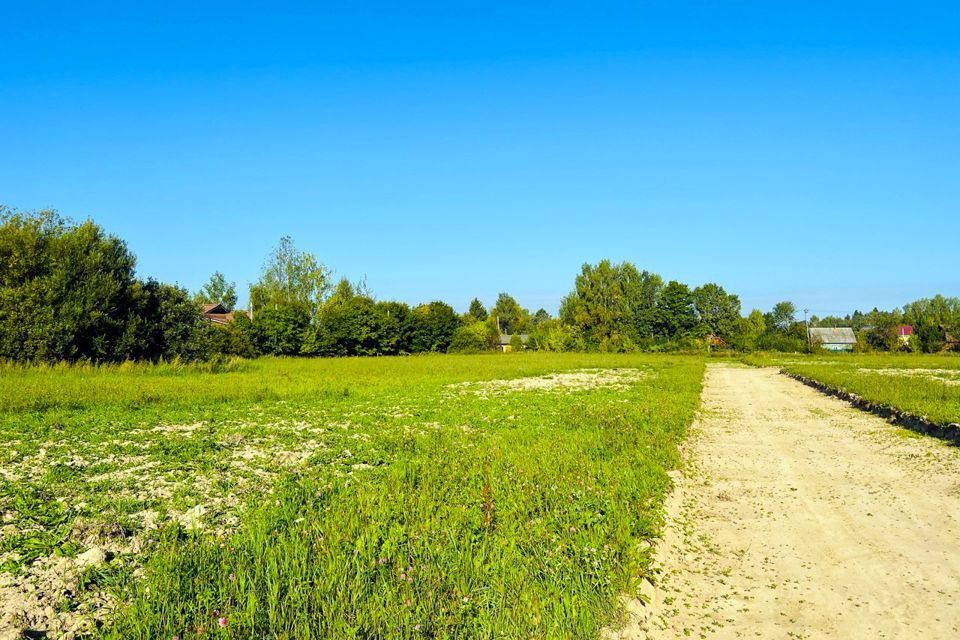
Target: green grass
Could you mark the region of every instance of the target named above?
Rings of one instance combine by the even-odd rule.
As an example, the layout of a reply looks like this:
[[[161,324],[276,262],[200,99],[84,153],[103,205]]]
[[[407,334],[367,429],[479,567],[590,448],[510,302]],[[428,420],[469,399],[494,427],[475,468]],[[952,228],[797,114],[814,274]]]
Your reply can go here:
[[[648,563],[641,541],[658,535],[658,512],[680,442],[697,406],[704,363],[701,357],[579,354],[517,354],[506,356],[458,356],[325,360],[268,359],[217,366],[0,368],[0,444],[7,453],[0,485],[1,569],[28,578],[52,556],[73,556],[96,544],[115,556],[91,572],[60,607],[77,615],[94,614],[98,595],[107,592],[119,603],[98,635],[110,638],[218,637],[314,638],[594,637],[616,618],[618,594],[633,592]],[[470,382],[524,378],[587,369],[579,389],[506,388]],[[187,531],[182,514],[199,505],[204,508],[201,531]]]
[[[758,354],[744,358],[748,363],[758,366],[777,366],[789,372],[807,377],[833,388],[858,395],[872,403],[911,413],[939,424],[960,423],[960,357],[953,355],[883,354],[845,354],[813,356]]]

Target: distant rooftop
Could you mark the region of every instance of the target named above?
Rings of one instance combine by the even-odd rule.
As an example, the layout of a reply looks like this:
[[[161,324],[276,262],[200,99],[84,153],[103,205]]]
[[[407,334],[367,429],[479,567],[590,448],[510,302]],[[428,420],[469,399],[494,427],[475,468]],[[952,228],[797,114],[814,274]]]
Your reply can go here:
[[[852,328],[809,328],[809,337],[811,341],[821,344],[856,344],[857,340],[854,332]]]

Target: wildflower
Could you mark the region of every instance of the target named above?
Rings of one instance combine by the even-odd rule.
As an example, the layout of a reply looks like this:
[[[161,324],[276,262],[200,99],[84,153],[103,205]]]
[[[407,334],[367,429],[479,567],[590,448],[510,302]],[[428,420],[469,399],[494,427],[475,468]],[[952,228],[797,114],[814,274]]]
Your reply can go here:
[[[406,573],[401,572],[400,576],[400,580],[402,581],[406,580],[407,576]]]
[[[173,636],[172,636],[171,640],[181,640],[181,639],[180,635],[176,634]]]
[[[412,602],[409,598],[405,600],[405,606],[410,607],[412,606]]]
[[[222,616],[218,618],[218,625],[221,627],[227,627],[229,623],[228,618],[224,616]]]
[[[462,598],[463,603],[468,603],[469,601],[470,600],[468,596],[463,596],[463,600]]]
[[[420,625],[419,623],[414,626],[414,630],[419,632],[421,629],[421,623]]]

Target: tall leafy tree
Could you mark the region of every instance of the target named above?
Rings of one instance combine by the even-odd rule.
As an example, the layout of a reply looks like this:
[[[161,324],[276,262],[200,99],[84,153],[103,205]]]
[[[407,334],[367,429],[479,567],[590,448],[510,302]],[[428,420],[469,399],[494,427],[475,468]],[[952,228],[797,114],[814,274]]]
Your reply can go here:
[[[960,333],[960,298],[937,295],[932,298],[927,298],[914,301],[904,306],[903,315],[905,322],[913,326],[922,350],[926,352],[936,352],[942,350],[946,344],[947,333],[953,334]]]
[[[405,332],[410,352],[446,352],[451,344],[454,333],[461,323],[460,319],[452,307],[440,301],[435,301],[415,308],[407,315]]]
[[[737,329],[740,320],[741,304],[738,296],[726,293],[725,289],[714,283],[708,283],[694,290],[692,296],[698,320],[706,333],[711,333],[726,339],[732,336]]]
[[[537,326],[552,319],[550,315],[545,309],[541,308],[540,307],[535,313],[532,318],[532,324],[535,328]]]
[[[410,307],[405,303],[394,301],[382,301],[377,303],[377,309],[383,322],[381,346],[382,352],[386,355],[405,353],[411,352],[408,318],[411,312]]]
[[[617,350],[630,347],[635,338],[652,331],[651,323],[655,314],[656,299],[661,283],[659,276],[645,272],[640,272],[630,263],[614,264],[607,260],[602,260],[596,265],[584,264],[575,281],[574,290],[562,300],[560,310],[561,320],[577,328],[587,343],[594,348]]]
[[[529,312],[523,308],[513,297],[506,293],[500,293],[493,308],[492,313],[499,325],[502,333],[507,334],[517,333],[525,329],[529,321]]]
[[[646,271],[639,271],[632,263],[624,262],[620,269],[620,277],[626,306],[625,313],[630,320],[635,338],[649,338],[654,336],[656,329],[657,304],[664,285],[661,277],[657,274]]]
[[[207,282],[201,288],[198,296],[202,302],[211,303],[221,303],[228,311],[232,311],[236,307],[237,299],[236,286],[235,282],[228,282],[225,276],[220,271],[216,271],[210,277]]]
[[[468,320],[474,322],[481,322],[487,320],[488,316],[488,313],[484,306],[479,299],[475,298],[471,301],[466,315]]]
[[[317,352],[321,355],[350,356],[356,355],[363,356],[379,355],[384,353],[384,317],[373,300],[365,296],[355,296],[337,304],[326,306],[317,322],[317,331],[320,338]]]
[[[791,301],[783,301],[777,303],[769,314],[767,324],[767,329],[785,332],[796,322],[796,307]]]
[[[257,311],[273,308],[294,309],[311,317],[317,314],[330,287],[331,273],[313,254],[298,250],[290,236],[283,236],[263,267],[259,281],[250,287],[251,304],[256,315]]]
[[[91,221],[74,224],[63,219],[54,211],[20,212],[0,207],[0,357],[19,360],[112,360],[117,358],[117,347],[127,329],[133,295],[135,258],[123,242]]]
[[[91,221],[76,224],[61,218],[55,211],[17,212],[0,207],[0,357],[18,360],[77,360],[112,361],[125,359],[200,358],[207,354],[206,329],[196,305],[184,289],[150,280],[142,282],[134,277],[135,258],[124,243]]]
[[[274,355],[299,355],[302,351],[309,320],[301,311],[294,307],[279,307],[273,308],[266,308],[255,313],[250,330],[254,342],[258,350],[262,353]]]
[[[763,313],[757,309],[753,309],[747,317],[738,318],[737,329],[733,336],[729,339],[729,343],[736,349],[743,351],[751,351],[757,348],[758,339],[766,332],[766,325]]]
[[[677,281],[670,281],[664,288],[660,294],[658,304],[658,334],[663,337],[673,339],[687,336],[697,325],[697,319],[693,295],[688,286]]]

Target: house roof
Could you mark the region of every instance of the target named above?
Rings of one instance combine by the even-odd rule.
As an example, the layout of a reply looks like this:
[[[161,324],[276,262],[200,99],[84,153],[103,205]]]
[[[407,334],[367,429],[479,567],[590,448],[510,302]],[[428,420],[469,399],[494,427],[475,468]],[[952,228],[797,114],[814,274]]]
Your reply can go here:
[[[809,328],[809,337],[811,341],[821,344],[856,344],[857,340],[854,332],[852,328]]]
[[[501,346],[510,345],[513,335],[518,335],[522,343],[527,343],[529,339],[529,334],[501,334],[499,343]]]
[[[227,309],[220,303],[204,303],[202,306],[202,311],[205,315],[208,314],[224,314],[228,313]]]
[[[903,336],[907,336],[912,335],[913,331],[913,327],[910,325],[898,325],[897,327],[898,335]]]

